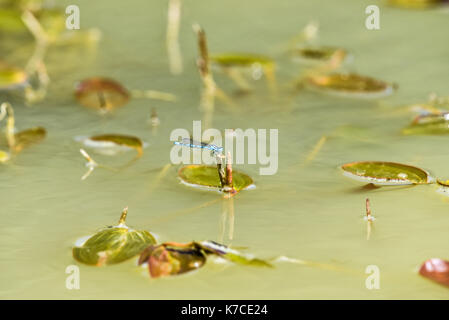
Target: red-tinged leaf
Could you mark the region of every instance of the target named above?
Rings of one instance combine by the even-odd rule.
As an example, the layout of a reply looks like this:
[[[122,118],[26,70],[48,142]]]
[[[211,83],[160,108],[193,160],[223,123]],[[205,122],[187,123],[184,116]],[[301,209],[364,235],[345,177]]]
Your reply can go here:
[[[151,277],[155,278],[181,274],[200,268],[206,263],[206,255],[195,243],[181,244],[166,243],[156,246],[151,246],[142,252],[138,264],[148,263],[148,266]]]
[[[436,258],[431,258],[433,259],[426,260],[421,267],[419,271],[421,275],[438,283],[449,287],[449,261],[444,260]]]
[[[121,84],[114,80],[106,78],[95,77],[93,78],[86,79],[77,84],[75,94],[75,96],[79,103],[87,107],[101,110],[106,112],[126,104],[130,98],[130,94],[127,89],[122,86]]]

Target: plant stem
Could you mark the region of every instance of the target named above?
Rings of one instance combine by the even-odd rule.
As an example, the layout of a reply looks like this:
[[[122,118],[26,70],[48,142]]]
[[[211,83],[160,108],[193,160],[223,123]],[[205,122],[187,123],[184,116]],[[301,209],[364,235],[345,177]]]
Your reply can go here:
[[[366,200],[366,217],[367,221],[372,221],[373,219],[371,214],[370,201],[368,197]]]
[[[236,191],[233,186],[232,169],[232,158],[230,152],[228,152],[226,162],[226,168],[225,183],[222,191],[230,194],[234,194],[237,192]]]
[[[128,207],[125,207],[122,212],[121,217],[120,217],[118,225],[124,225],[125,223],[126,218],[128,213]]]
[[[223,165],[223,155],[219,154],[217,154],[216,157],[217,164],[217,168],[219,176],[221,186],[222,190],[225,186],[226,182],[226,176],[225,171]]]
[[[0,122],[5,116],[7,117],[6,132],[6,137],[9,149],[14,149],[15,145],[16,145],[15,136],[15,123],[14,112],[12,107],[10,103],[6,102],[3,102],[0,108]]]
[[[374,218],[371,213],[370,201],[368,197],[366,200],[366,211],[367,229],[367,240],[371,239],[370,238],[372,226],[372,222],[374,221]]]
[[[179,34],[181,11],[181,0],[169,0],[168,15],[166,42],[171,74],[179,74],[183,72],[182,58],[179,43]]]

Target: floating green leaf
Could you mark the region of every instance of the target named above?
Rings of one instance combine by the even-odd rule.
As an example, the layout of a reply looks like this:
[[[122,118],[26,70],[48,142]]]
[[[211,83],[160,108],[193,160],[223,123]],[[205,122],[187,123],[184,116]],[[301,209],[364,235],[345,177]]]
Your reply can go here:
[[[89,238],[83,243],[73,248],[73,257],[78,261],[90,265],[100,266],[118,263],[129,259],[141,253],[147,247],[156,243],[155,239],[151,233],[146,231],[138,231],[131,229],[125,225],[125,221],[128,211],[126,207],[123,211],[118,225],[103,229]]]
[[[294,59],[301,63],[326,63],[330,62],[332,58],[338,54],[342,55],[339,58],[341,59],[340,63],[347,59],[349,55],[347,51],[343,49],[334,47],[328,47],[322,46],[318,47],[309,46],[303,47],[293,50],[292,53]]]
[[[22,86],[26,83],[28,79],[28,75],[26,74],[24,70],[6,65],[0,62],[0,90],[10,90]]]
[[[46,136],[46,132],[45,128],[39,127],[32,127],[34,128],[27,129],[19,132],[15,134],[15,141],[14,150],[15,152],[19,152],[25,148],[33,144],[35,144],[41,142]]]
[[[182,182],[187,185],[199,187],[204,187],[218,190],[221,188],[221,184],[219,174],[216,166],[194,165],[190,165],[183,167],[179,170],[178,175]],[[252,178],[245,174],[237,171],[232,171],[233,186],[236,192],[249,188],[255,185]]]
[[[441,194],[445,196],[449,196],[449,180],[443,180],[437,179],[437,185],[440,187],[437,189],[437,193]]]
[[[354,162],[345,164],[341,166],[343,170],[344,175],[357,180],[380,185],[397,185],[420,184],[428,184],[434,182],[434,179],[430,176],[428,172],[420,168],[403,164],[391,162],[373,161],[363,161],[361,162]]]
[[[234,263],[245,265],[263,267],[272,267],[272,265],[262,260],[243,255],[237,251],[212,241],[204,241],[202,242],[192,242],[184,244],[180,243],[166,243],[155,246],[151,246],[143,251],[139,259],[138,265],[148,264],[150,275],[154,278],[165,276],[177,275],[192,271],[202,267],[206,262],[208,255],[216,255]]]
[[[4,163],[8,161],[9,159],[10,161],[10,154],[8,152],[1,150],[0,151],[0,163]]]
[[[35,127],[28,129],[15,133],[15,122],[14,111],[10,103],[5,102],[0,105],[0,121],[7,117],[6,126],[6,139],[9,147],[12,151],[17,153],[21,151],[25,148],[33,144],[38,143],[44,139],[46,135],[46,130],[41,127]]]
[[[380,80],[356,74],[346,74],[335,73],[328,75],[314,75],[306,77],[304,81],[306,88],[326,93],[351,97],[368,98],[377,98],[391,95],[394,91],[395,85],[390,84]]]
[[[199,243],[199,244],[207,254],[213,254],[232,262],[238,264],[254,266],[273,267],[270,263],[260,259],[254,258],[251,256],[245,255],[235,250],[221,244],[217,243],[213,241],[203,241]]]
[[[130,98],[130,94],[126,88],[116,81],[111,79],[98,77],[86,79],[77,84],[75,92],[75,96],[79,103],[87,107],[97,109],[106,112],[126,104]]]
[[[229,53],[227,54],[221,54],[211,55],[210,58],[211,61],[221,66],[230,67],[250,67],[254,65],[254,64],[258,64],[262,66],[271,66],[276,63],[270,58],[265,56],[249,54]]]
[[[406,135],[418,134],[425,135],[436,135],[449,134],[449,114],[445,113],[440,114],[431,114],[419,116],[407,127],[402,130],[402,133]]]
[[[277,85],[275,73],[275,61],[268,57],[260,55],[249,54],[227,53],[229,54],[212,55],[209,60],[215,65],[220,66],[225,72],[240,88],[241,92],[246,92],[251,91],[251,86],[246,80],[242,72],[246,70],[250,70],[252,79],[256,80],[260,79],[263,74],[266,78],[267,84],[272,94],[277,94]]]
[[[437,184],[442,186],[449,187],[449,180],[443,180],[437,179]]]
[[[113,134],[105,134],[93,136],[83,141],[87,146],[98,147],[107,147],[111,144],[117,146],[126,147],[134,149],[138,152],[139,156],[143,154],[143,147],[144,145],[141,139],[137,137],[127,135]]]
[[[445,0],[388,0],[388,4],[398,7],[410,9],[423,9],[433,7],[445,3]]]

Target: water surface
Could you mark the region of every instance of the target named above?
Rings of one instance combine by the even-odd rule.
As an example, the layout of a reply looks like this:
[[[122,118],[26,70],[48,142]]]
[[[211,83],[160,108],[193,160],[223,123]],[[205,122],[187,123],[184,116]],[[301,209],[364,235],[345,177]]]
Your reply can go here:
[[[381,6],[381,30],[370,31],[365,28],[365,7],[374,1],[272,1],[268,0],[184,1],[180,36],[185,68],[184,73],[177,77],[169,74],[165,46],[166,1],[138,1],[60,1],[81,6],[81,28],[98,27],[104,34],[95,54],[84,48],[55,48],[50,51],[47,62],[52,81],[48,99],[30,108],[18,99],[14,100],[17,126],[21,129],[40,124],[48,129],[48,137],[44,143],[26,150],[10,163],[1,167],[0,197],[2,205],[0,233],[0,297],[5,298],[123,298],[127,299],[264,298],[286,299],[341,298],[379,299],[383,298],[444,299],[449,297],[447,289],[419,277],[416,269],[425,260],[432,257],[449,258],[449,203],[432,185],[392,190],[359,191],[360,184],[343,177],[337,168],[342,163],[360,160],[380,160],[402,162],[429,169],[438,177],[449,178],[447,146],[449,137],[402,137],[399,130],[411,120],[411,113],[397,111],[396,106],[426,99],[430,91],[446,96],[449,70],[448,13],[443,11],[407,11]],[[117,221],[123,207],[129,206],[128,225],[153,231],[163,241],[220,240],[222,202],[184,212],[219,198],[218,194],[188,189],[177,181],[175,167],[168,172],[157,189],[153,188],[159,169],[169,162],[169,133],[176,128],[192,129],[192,121],[203,117],[198,107],[201,84],[195,64],[196,41],[190,25],[198,21],[207,31],[211,52],[240,51],[272,55],[278,62],[278,79],[286,101],[274,102],[268,98],[264,82],[259,82],[253,95],[237,98],[240,109],[236,115],[218,102],[213,121],[214,128],[279,128],[279,170],[275,176],[260,176],[256,165],[237,166],[254,177],[257,188],[240,194],[235,198],[235,228],[232,242],[225,236],[223,241],[267,259],[280,255],[339,266],[343,271],[280,263],[272,270],[209,264],[198,272],[168,279],[152,280],[131,261],[104,269],[80,265],[81,290],[67,290],[65,268],[74,263],[70,249],[76,239]],[[379,102],[336,98],[305,92],[293,93],[287,83],[301,70],[283,52],[284,44],[311,20],[318,20],[321,26],[319,43],[346,47],[356,58],[350,70],[398,83],[400,88],[394,96]],[[137,135],[150,144],[139,161],[120,173],[97,169],[86,181],[79,180],[85,170],[74,136],[110,132]],[[74,81],[96,75],[105,75],[118,79],[129,88],[164,90],[176,94],[179,100],[174,103],[135,99],[110,116],[103,117],[80,106],[73,100],[72,91]],[[363,133],[329,139],[313,162],[306,166],[301,165],[317,141],[342,126],[359,127]],[[368,290],[365,286],[365,267],[377,264],[381,273],[381,290]],[[365,197],[370,197],[375,221],[370,241],[366,241],[366,223],[363,219]],[[152,107],[157,109],[161,122],[159,129],[153,133],[147,121]],[[216,75],[217,82],[230,94],[235,87],[225,77]],[[99,158],[111,165],[121,165],[125,158]]]

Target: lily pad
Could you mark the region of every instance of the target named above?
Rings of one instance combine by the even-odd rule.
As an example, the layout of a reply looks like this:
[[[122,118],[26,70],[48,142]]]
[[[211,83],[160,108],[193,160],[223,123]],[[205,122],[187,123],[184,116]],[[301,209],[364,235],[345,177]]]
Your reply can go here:
[[[0,62],[0,91],[5,90],[11,90],[26,84],[28,80],[28,76],[24,70],[18,68],[5,65]]]
[[[34,128],[27,129],[19,132],[15,134],[15,140],[14,151],[18,152],[31,145],[34,144],[41,142],[46,136],[46,129],[42,127],[32,127]]]
[[[434,179],[430,176],[428,172],[420,168],[403,164],[393,162],[371,161],[363,161],[361,162],[354,162],[345,164],[341,166],[344,175],[353,179],[377,185],[399,185],[422,184],[434,183]]]
[[[114,264],[127,260],[141,253],[147,247],[156,243],[154,236],[149,231],[139,231],[131,229],[125,225],[125,221],[128,211],[126,207],[123,211],[118,225],[106,228],[102,230],[90,237],[85,241],[75,246],[72,252],[75,259],[80,262],[85,264],[99,266]]]
[[[115,80],[101,77],[95,77],[93,78],[85,79],[76,85],[75,96],[79,103],[87,107],[101,110],[106,112],[126,104],[130,98],[130,92]]]
[[[225,67],[250,67],[254,65],[254,64],[258,64],[262,66],[270,66],[274,65],[274,61],[270,58],[265,56],[249,54],[229,53],[227,54],[222,54],[210,55],[210,59],[212,62]]]
[[[263,267],[273,267],[269,263],[262,260],[243,255],[237,251],[212,241],[205,241],[201,242],[192,242],[184,244],[180,243],[166,243],[155,246],[151,246],[144,250],[139,259],[138,265],[148,264],[150,274],[153,278],[183,274],[200,268],[205,264],[209,255],[216,255],[234,263],[245,265]]]
[[[335,73],[328,75],[316,75],[305,77],[304,84],[308,89],[330,94],[350,97],[367,98],[378,98],[390,95],[394,92],[395,85],[379,80],[373,78],[351,73],[348,74]]]
[[[438,135],[449,134],[449,113],[443,113],[441,114],[430,114],[418,116],[410,125],[402,130],[402,133],[406,135],[418,134],[425,135]]]
[[[445,286],[449,287],[449,261],[444,260],[436,258],[434,258],[425,261],[422,265],[419,271],[419,274],[427,278]]]
[[[101,135],[98,135],[87,138],[82,141],[86,146],[94,148],[101,149],[109,150],[118,148],[122,147],[134,149],[138,152],[139,156],[143,154],[143,150],[144,144],[140,138],[132,136],[127,135],[113,134],[105,134]]]
[[[190,186],[199,187],[203,187],[214,190],[220,190],[221,186],[220,178],[216,166],[196,165],[189,165],[183,167],[179,170],[178,175],[182,183]],[[254,186],[252,178],[245,174],[238,171],[232,171],[233,181],[233,185],[234,189],[238,192],[242,190],[247,189]]]

